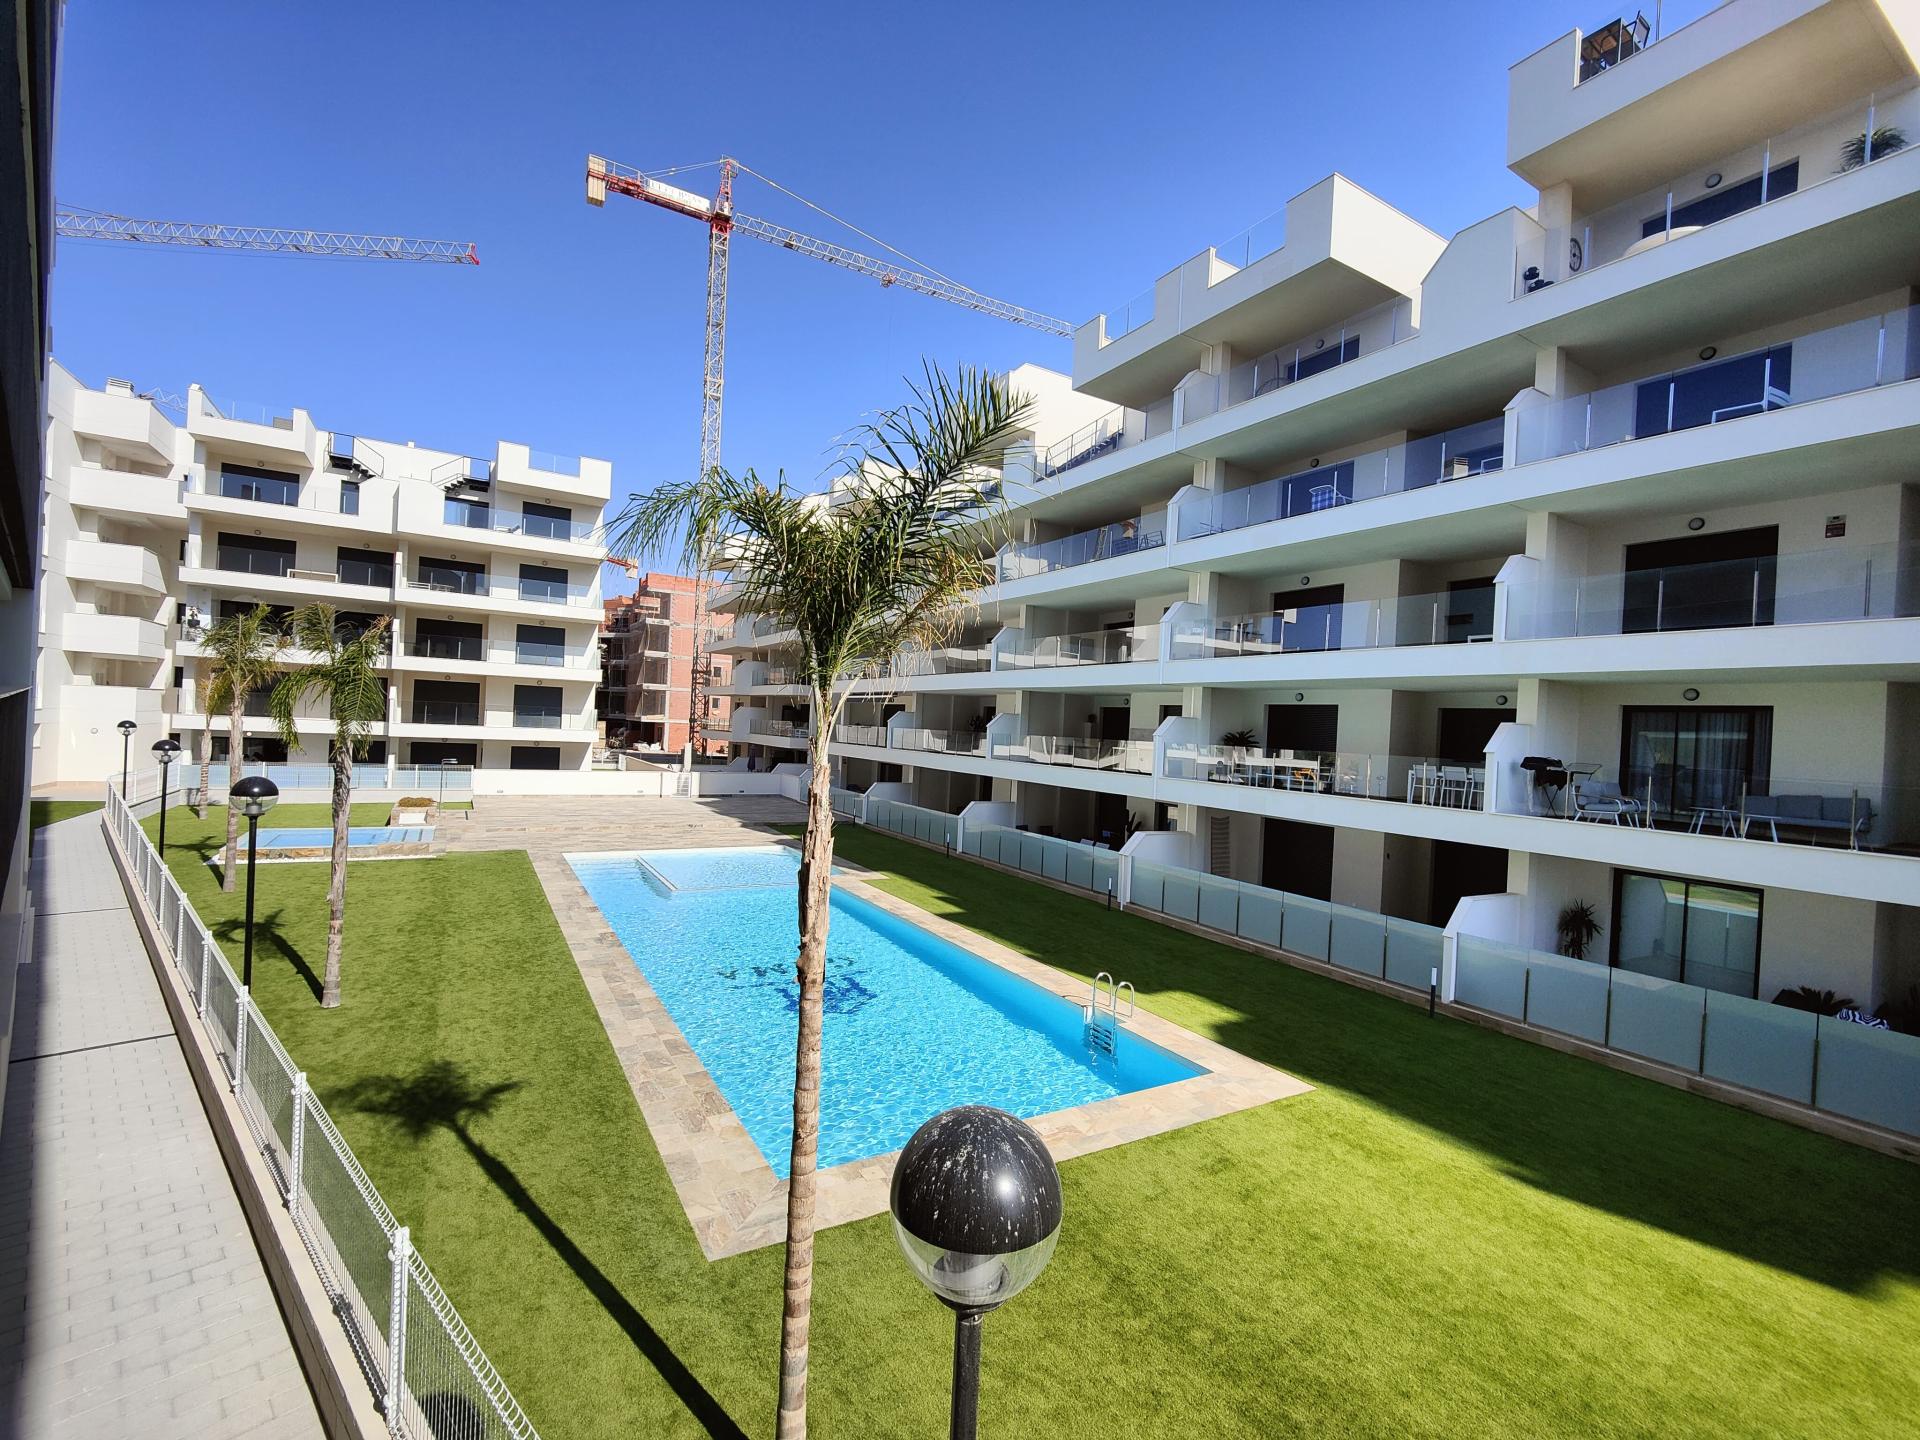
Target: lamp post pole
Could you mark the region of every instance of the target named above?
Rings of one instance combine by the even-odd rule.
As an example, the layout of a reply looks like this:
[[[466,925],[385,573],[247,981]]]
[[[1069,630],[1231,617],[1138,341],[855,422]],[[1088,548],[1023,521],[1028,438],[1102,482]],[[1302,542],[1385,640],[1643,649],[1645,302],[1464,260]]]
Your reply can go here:
[[[169,793],[169,781],[170,765],[181,750],[179,744],[170,738],[164,738],[153,745],[152,750],[159,763],[161,776],[161,790],[158,833],[158,846],[159,858],[164,866],[166,843],[166,824]]]
[[[274,782],[264,776],[247,776],[229,786],[229,806],[246,817],[248,824],[247,882],[245,908],[242,986],[250,990],[252,981],[255,899],[255,867],[257,859],[257,829],[259,819],[277,803],[278,790]]]
[[[127,801],[129,793],[130,741],[137,728],[137,723],[131,720],[123,720],[116,725],[123,737],[122,801]]]

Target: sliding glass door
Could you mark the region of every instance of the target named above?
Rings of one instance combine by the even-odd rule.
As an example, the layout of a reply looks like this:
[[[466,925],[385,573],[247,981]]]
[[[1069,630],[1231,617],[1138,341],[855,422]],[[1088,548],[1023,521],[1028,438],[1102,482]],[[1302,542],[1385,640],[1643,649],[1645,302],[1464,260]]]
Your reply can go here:
[[[1747,997],[1756,997],[1762,891],[1624,871],[1617,872],[1614,913],[1613,964],[1628,971]]]
[[[1650,809],[1655,818],[1684,822],[1701,809],[1739,809],[1742,794],[1767,794],[1771,735],[1771,709],[1764,707],[1705,708],[1623,707],[1621,772],[1625,791]]]

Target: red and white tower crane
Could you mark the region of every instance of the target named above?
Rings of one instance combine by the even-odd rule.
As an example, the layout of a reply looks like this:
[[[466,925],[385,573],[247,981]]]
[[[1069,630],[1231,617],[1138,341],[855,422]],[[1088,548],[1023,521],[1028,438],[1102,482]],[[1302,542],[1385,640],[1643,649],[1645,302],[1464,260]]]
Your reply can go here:
[[[895,260],[883,260],[733,209],[733,181],[740,170],[766,179],[729,156],[719,159],[719,185],[710,197],[668,182],[661,171],[651,175],[596,155],[587,156],[586,199],[590,205],[603,206],[609,191],[638,199],[705,223],[709,230],[705,351],[703,368],[700,476],[710,475],[720,464],[730,236],[736,232],[876,279],[885,287],[897,286],[1052,335],[1070,338],[1073,327],[1050,315],[991,297],[937,273]],[[704,562],[696,579],[696,643],[690,712],[692,727],[698,730],[705,718],[703,659],[707,580]]]

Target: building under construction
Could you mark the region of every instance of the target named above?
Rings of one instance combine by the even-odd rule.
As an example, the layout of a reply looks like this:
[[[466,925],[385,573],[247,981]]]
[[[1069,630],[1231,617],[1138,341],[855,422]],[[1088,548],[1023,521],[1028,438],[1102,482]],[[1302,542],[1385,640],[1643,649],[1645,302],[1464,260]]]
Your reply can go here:
[[[648,572],[639,577],[634,594],[605,599],[601,634],[602,682],[596,700],[608,747],[680,755],[691,738],[700,754],[725,755],[727,745],[698,735],[700,728],[726,729],[730,716],[730,699],[713,694],[713,687],[727,684],[731,663],[727,657],[711,655],[699,642],[698,584],[692,577]],[[730,621],[730,615],[710,616],[713,621]],[[708,667],[696,683],[696,666]],[[694,723],[704,706],[704,724]]]

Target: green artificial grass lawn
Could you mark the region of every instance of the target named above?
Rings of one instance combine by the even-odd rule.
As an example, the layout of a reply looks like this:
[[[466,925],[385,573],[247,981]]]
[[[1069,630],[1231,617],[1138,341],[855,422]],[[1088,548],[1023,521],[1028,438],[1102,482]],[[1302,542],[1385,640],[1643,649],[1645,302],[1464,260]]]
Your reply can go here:
[[[1315,1092],[1064,1164],[1067,1220],[1052,1268],[986,1326],[982,1432],[997,1436],[1891,1436],[1909,1433],[1920,1399],[1920,1173],[1914,1167],[1408,1006],[890,838],[846,828],[839,849],[894,894],[1081,976],[1106,968],[1137,984],[1143,1006],[1312,1082]],[[544,1437],[771,1433],[780,1294],[779,1247],[708,1265],[698,1247],[524,854],[506,852],[351,867],[342,1010],[320,1012],[309,976],[324,960],[326,865],[263,866],[255,995]],[[903,1267],[885,1217],[820,1232],[815,1273],[812,1427],[819,1436],[934,1435],[945,1425],[951,1324]],[[193,858],[217,845],[188,818],[168,821],[188,896],[237,951],[236,903]]]

